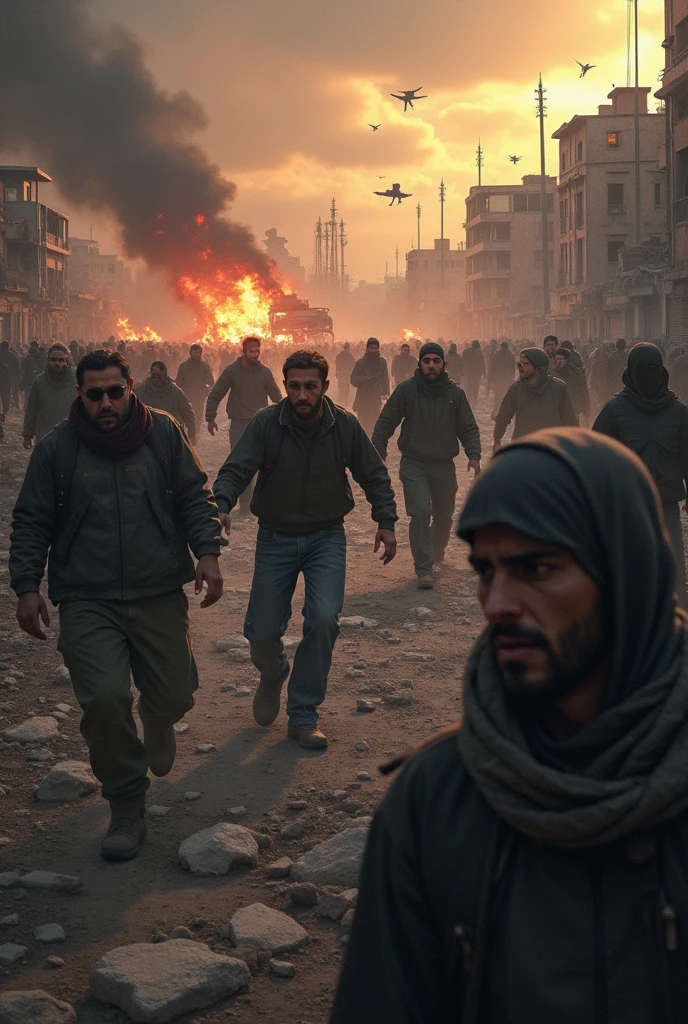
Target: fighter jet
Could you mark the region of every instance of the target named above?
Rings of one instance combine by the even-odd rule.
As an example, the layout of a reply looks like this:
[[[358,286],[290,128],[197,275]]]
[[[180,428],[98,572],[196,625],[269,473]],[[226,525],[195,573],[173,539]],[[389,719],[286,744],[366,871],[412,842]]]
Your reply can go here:
[[[583,64],[574,58],[575,63],[577,63],[581,69],[581,73],[579,77],[584,78],[587,73],[592,69],[596,67],[596,65],[588,64]]]
[[[367,125],[375,132],[377,131],[381,128],[381,124],[375,125],[371,124]]]
[[[419,93],[422,88],[421,86],[413,90],[406,90],[401,92],[401,94],[389,94],[394,98],[396,98],[404,103],[404,112],[406,112],[409,105],[414,110],[413,101],[429,97],[425,96],[419,96],[415,93]]]
[[[511,154],[508,158],[510,162],[512,162],[515,166],[522,158],[522,156],[512,155]]]
[[[412,194],[406,194],[401,192],[399,183],[394,183],[391,189],[384,191],[375,191],[374,194],[385,197],[392,197],[389,206],[393,206],[395,201],[396,200],[400,206],[402,199],[411,197]]]

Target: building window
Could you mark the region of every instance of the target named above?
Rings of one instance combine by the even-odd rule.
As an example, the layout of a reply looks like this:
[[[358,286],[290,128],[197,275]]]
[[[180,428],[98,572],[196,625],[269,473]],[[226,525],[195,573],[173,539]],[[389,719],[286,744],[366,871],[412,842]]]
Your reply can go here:
[[[506,213],[510,212],[509,196],[502,194],[491,194],[489,197],[488,213]]]
[[[662,197],[661,193],[662,191],[660,182],[656,182],[654,185],[654,205],[658,207],[662,205]]]
[[[561,154],[561,171],[565,171],[566,169],[566,153],[562,151]]]
[[[541,208],[541,200],[540,193],[518,193],[513,195],[513,212],[539,212]],[[548,198],[548,208],[552,208],[549,205],[549,195]]]
[[[609,264],[617,264],[619,259],[619,255],[624,246],[624,241],[609,241],[607,244],[607,259]]]
[[[607,188],[608,197],[607,202],[609,212],[623,212],[624,208],[624,184],[608,183]]]
[[[566,208],[564,200],[560,200],[559,205],[559,233],[563,235],[566,233]]]
[[[575,228],[583,228],[583,192],[582,190],[575,193]]]
[[[510,270],[510,252],[500,252],[496,254],[496,269],[503,270]]]
[[[584,280],[584,241],[581,237],[576,240],[576,283],[582,283]]]
[[[18,202],[18,191],[16,187],[12,188],[5,188],[5,202]]]
[[[495,241],[510,241],[510,223],[499,223],[495,225]]]
[[[617,131],[608,131],[607,134],[607,148],[620,148],[620,133]]]
[[[582,140],[577,143],[577,162],[582,162],[583,158],[583,144]]]

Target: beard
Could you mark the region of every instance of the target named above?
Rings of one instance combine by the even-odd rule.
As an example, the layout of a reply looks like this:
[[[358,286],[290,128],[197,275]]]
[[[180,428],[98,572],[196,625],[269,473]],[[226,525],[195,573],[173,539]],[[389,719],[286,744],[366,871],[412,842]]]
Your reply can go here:
[[[494,652],[494,641],[500,637],[522,638],[534,646],[540,648],[547,654],[549,663],[546,673],[536,682],[526,680],[527,664],[514,661],[505,666],[497,664],[508,699],[520,707],[538,707],[551,704],[573,693],[597,667],[608,652],[611,640],[602,602],[598,601],[590,613],[568,625],[559,636],[559,654],[555,651],[550,641],[544,633],[515,625],[498,625],[492,628],[490,638]]]
[[[298,406],[294,406],[292,411],[297,421],[306,422],[315,421],[319,416],[321,412],[323,404],[323,396],[321,396],[317,403],[313,406],[308,405]]]

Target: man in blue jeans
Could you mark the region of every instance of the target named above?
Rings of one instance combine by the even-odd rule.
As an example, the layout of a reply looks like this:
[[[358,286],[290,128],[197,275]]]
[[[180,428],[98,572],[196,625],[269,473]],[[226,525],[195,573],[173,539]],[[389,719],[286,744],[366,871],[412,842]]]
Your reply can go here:
[[[318,727],[318,706],[323,702],[344,599],[346,560],[345,516],[355,507],[346,469],[363,489],[372,507],[372,518],[378,525],[373,551],[384,550],[380,560],[386,565],[396,554],[394,527],[398,515],[388,471],[355,416],[338,407],[325,395],[329,387],[327,360],[315,351],[297,351],[286,360],[283,369],[286,398],[277,405],[257,412],[220,470],[214,489],[223,528],[229,534],[231,510],[256,471],[259,475],[250,509],[259,521],[253,584],[243,632],[251,646],[251,659],[262,675],[252,706],[257,724],[268,727],[279,715],[281,690],[290,672],[282,641],[291,615],[291,602],[299,574],[305,575],[304,635],[296,653],[288,689],[288,734],[308,749],[325,749],[328,740]]]

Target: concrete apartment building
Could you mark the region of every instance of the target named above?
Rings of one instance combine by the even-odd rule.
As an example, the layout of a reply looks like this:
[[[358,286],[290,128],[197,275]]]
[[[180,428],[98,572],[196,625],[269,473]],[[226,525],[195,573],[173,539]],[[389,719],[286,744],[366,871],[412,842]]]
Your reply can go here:
[[[413,249],[406,253],[406,279],[408,290],[408,306],[411,329],[418,330],[425,336],[462,336],[465,317],[466,287],[466,252],[464,248],[451,249],[450,239],[435,239],[433,249]]]
[[[559,184],[557,192],[557,266],[552,314],[554,331],[563,337],[578,338],[613,339],[620,336],[658,338],[664,333],[661,290],[649,275],[637,269],[662,261],[662,246],[666,239],[666,178],[658,162],[658,152],[664,140],[664,116],[648,112],[649,87],[639,89],[640,157],[641,249],[635,250],[635,88],[616,88],[607,96],[611,103],[600,106],[596,115],[577,115],[554,132],[553,138],[559,140]]]
[[[688,0],[665,0],[665,38],[662,44],[665,66],[661,76],[661,87],[654,95],[665,103],[664,131],[661,164],[666,171],[667,189],[666,219],[670,250],[670,266],[664,277],[664,290],[666,297],[666,334],[672,343],[688,342]]]
[[[466,314],[464,335],[470,335],[484,340],[494,337],[511,337],[519,340],[533,338],[541,332],[542,292],[541,175],[525,175],[521,185],[473,186],[466,200]],[[555,177],[547,176],[546,183],[550,272],[553,267]]]
[[[44,343],[52,338],[63,341],[67,340],[68,278],[69,242],[68,217],[39,201],[39,185],[53,180],[37,167],[2,165],[0,171],[3,194],[2,263],[5,286],[10,283],[15,301],[7,315],[8,323],[3,319],[2,336],[16,344],[26,344],[35,337]],[[3,305],[9,305],[6,297]]]
[[[117,331],[117,322],[131,297],[133,283],[131,270],[120,257],[110,254],[101,254],[97,240],[72,237],[70,243],[69,307],[68,322],[69,337],[90,342],[102,342]]]

